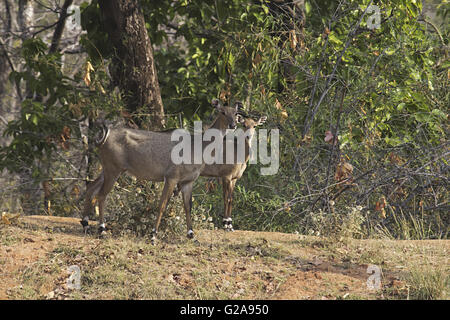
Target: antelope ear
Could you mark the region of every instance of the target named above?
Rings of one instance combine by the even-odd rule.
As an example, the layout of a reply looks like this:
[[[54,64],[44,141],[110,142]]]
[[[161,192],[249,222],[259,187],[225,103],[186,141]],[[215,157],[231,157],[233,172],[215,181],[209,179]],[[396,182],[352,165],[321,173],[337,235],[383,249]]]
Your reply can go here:
[[[264,124],[266,122],[267,118],[267,116],[262,116],[258,121],[257,125],[259,126],[260,125]]]
[[[214,108],[219,108],[220,106],[219,100],[217,99],[213,99],[211,103]]]
[[[238,111],[244,111],[244,108],[242,102],[238,101],[236,101],[235,104],[235,110]]]
[[[242,124],[246,121],[245,120],[244,117],[240,114],[237,114],[237,121]]]

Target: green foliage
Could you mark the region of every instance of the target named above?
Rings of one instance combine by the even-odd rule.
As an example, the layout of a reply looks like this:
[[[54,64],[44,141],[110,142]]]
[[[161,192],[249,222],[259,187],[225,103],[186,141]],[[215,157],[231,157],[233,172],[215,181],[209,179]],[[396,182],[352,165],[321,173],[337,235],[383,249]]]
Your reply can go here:
[[[141,1],[152,43],[158,49],[154,51],[162,97],[168,114],[183,112],[186,119],[191,120],[195,112],[202,118],[203,114],[210,110],[209,103],[212,97],[220,97],[229,102],[245,95],[251,82],[259,83],[267,77],[271,87],[277,87],[277,47],[277,39],[273,39],[266,31],[271,29],[275,23],[266,5],[255,5],[250,2],[233,0],[213,3],[202,1],[184,1],[172,3],[168,1]],[[96,22],[100,17],[99,7],[96,0],[82,10],[83,26],[89,33],[82,39],[92,57],[108,58],[113,54],[101,26]],[[266,55],[267,64],[261,65],[254,62],[262,59],[262,54]]]
[[[31,97],[22,102],[21,114],[19,118],[10,122],[3,135],[13,136],[11,145],[0,149],[0,168],[6,167],[11,171],[20,171],[23,166],[32,167],[35,160],[47,157],[56,146],[55,142],[66,125],[70,125],[68,102],[72,88],[61,71],[60,54],[46,54],[47,47],[41,39],[30,39],[23,42],[22,56],[26,64],[26,72],[12,72],[10,78],[16,82],[25,81],[28,89],[27,96]],[[44,96],[47,103],[41,103]],[[39,173],[35,171],[35,176]]]
[[[395,236],[402,236],[394,215],[425,213],[426,232],[416,237],[446,237],[448,233],[448,178],[448,138],[448,23],[438,24],[439,34],[422,15],[422,1],[376,1],[381,13],[380,28],[369,29],[367,23],[370,14],[364,13],[371,0],[327,1],[306,0],[304,6],[273,1],[254,2],[237,0],[211,1],[189,0],[182,1],[142,0],[141,4],[152,43],[165,110],[170,125],[178,125],[180,116],[184,126],[195,120],[208,119],[210,99],[218,97],[225,102],[243,101],[251,115],[267,114],[266,129],[280,129],[280,171],[274,176],[259,176],[260,165],[251,165],[237,185],[234,196],[233,223],[240,228],[308,233],[318,228],[317,221],[335,221],[341,227],[348,225],[348,232],[358,236],[381,224]],[[33,97],[23,103],[20,118],[10,124],[6,132],[14,141],[0,151],[0,166],[17,171],[16,159],[28,166],[49,155],[59,144],[58,138],[67,125],[77,137],[80,117],[95,119],[100,109],[114,118],[121,112],[121,99],[111,92],[101,95],[101,88],[108,88],[107,63],[114,53],[102,24],[98,0],[82,4],[82,24],[87,33],[80,39],[95,69],[90,92],[78,88],[84,74],[78,74],[75,79],[68,79],[61,70],[61,54],[47,54],[46,45],[38,38],[24,42],[22,56],[27,68],[25,72],[11,74],[12,80],[25,82]],[[213,195],[205,193],[201,180],[196,186],[195,215],[211,217],[220,225],[223,202],[220,190]],[[448,15],[448,3],[443,0],[437,9],[438,18],[445,22]],[[358,225],[359,217],[348,208],[363,207],[366,229]],[[338,141],[335,147],[323,140],[326,131],[336,134]],[[385,216],[379,205],[381,197],[385,197],[390,208]],[[352,171],[343,176],[339,164],[351,164]],[[129,208],[140,203],[135,198]]]
[[[87,2],[83,2],[80,7],[81,15],[81,24],[83,29],[89,31],[89,35],[83,34],[81,37],[80,42],[86,50],[90,58],[97,64],[102,62],[103,58],[106,58],[114,52],[110,42],[108,40],[108,36],[103,26],[104,25],[98,22],[101,21],[101,15],[99,5],[97,0],[93,0],[90,4]]]
[[[22,103],[20,111],[20,117],[10,122],[3,134],[14,138],[10,144],[0,149],[0,169],[6,168],[12,172],[19,172],[27,168],[32,168],[34,178],[41,178],[42,165],[38,161],[49,161],[52,152],[59,148],[65,149],[64,141],[80,137],[80,123],[88,117],[96,117],[98,110],[102,109],[108,113],[112,112],[117,114],[120,110],[120,104],[115,105],[116,110],[111,111],[110,103],[113,97],[101,94],[98,89],[105,77],[105,73],[100,71],[92,75],[93,79],[91,90],[78,86],[82,79],[81,71],[73,79],[69,78],[63,73],[60,53],[48,53],[48,46],[39,38],[32,38],[24,41],[22,46],[21,55],[25,64],[25,71],[19,72],[11,72],[10,79],[18,83],[25,83],[27,96]]]

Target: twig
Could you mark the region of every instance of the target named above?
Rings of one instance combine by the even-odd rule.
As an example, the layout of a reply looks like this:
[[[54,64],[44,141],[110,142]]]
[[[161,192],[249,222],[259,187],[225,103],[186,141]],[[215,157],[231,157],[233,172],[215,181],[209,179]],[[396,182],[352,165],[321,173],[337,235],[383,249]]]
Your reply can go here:
[[[3,54],[6,58],[11,69],[14,74],[15,70],[15,69],[13,64],[6,50],[5,44],[3,42],[1,38],[0,39],[0,45],[3,49]],[[18,81],[14,81],[16,86],[16,90],[20,100],[21,102],[23,99]]]
[[[332,133],[333,134],[331,150],[328,164],[326,177],[325,188],[328,186],[330,172],[331,170],[331,165],[334,153],[335,147],[338,144],[337,137],[339,130],[340,120],[342,112],[344,100],[347,88],[347,86],[344,86],[343,90],[342,90],[340,103],[338,116],[337,117],[335,129]]]
[[[6,125],[8,125],[8,121],[2,116],[0,114],[0,120]]]
[[[341,61],[343,56],[348,48],[351,41],[354,35],[362,21],[368,9],[373,1],[371,0],[364,11],[360,18],[358,22],[349,33],[347,36],[347,40],[341,52],[338,57],[334,66],[331,74],[327,80],[325,87],[325,89],[319,99],[319,100],[313,110],[309,119],[306,119],[303,133],[304,137],[308,132],[316,114],[322,102],[329,90],[330,83],[334,76],[337,70],[337,68]]]
[[[437,33],[442,45],[445,46],[445,42],[442,35],[440,31],[431,21],[427,20],[425,16],[422,14],[418,17],[417,21],[421,22],[422,21],[431,26],[436,32]]]
[[[58,47],[65,25],[66,19],[68,16],[67,10],[73,2],[73,0],[65,0],[65,1],[61,10],[59,19],[58,20],[56,24],[56,26],[49,51],[49,53],[53,53],[57,51]]]
[[[31,35],[33,39],[35,37],[39,34],[43,32],[52,28],[59,23],[59,20],[54,23],[50,25],[46,26],[45,26],[41,29],[35,32],[34,31]]]

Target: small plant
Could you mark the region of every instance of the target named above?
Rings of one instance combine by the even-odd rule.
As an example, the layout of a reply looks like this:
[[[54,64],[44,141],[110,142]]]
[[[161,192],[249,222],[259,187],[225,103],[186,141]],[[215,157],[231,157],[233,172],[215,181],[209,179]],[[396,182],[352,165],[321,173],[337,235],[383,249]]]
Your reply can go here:
[[[420,240],[442,238],[448,238],[448,230],[441,230],[439,231],[433,230],[433,224],[439,215],[429,214],[424,216],[423,207],[420,213],[409,211],[405,213],[401,208],[397,210],[388,205],[389,211],[388,219],[383,224],[376,227],[374,234],[370,235],[375,237],[380,236],[392,239],[413,240]]]
[[[444,299],[448,296],[448,292],[450,284],[450,277],[448,273],[441,269],[425,269],[421,267],[413,267],[407,275],[405,280],[410,287],[410,298],[420,300],[437,300]]]
[[[357,206],[355,207],[347,207],[341,212],[335,212],[334,210],[330,213],[320,209],[315,212],[310,212],[306,215],[304,223],[306,234],[318,236],[329,236],[339,238],[363,238],[366,234],[363,228],[364,217],[362,213],[362,206]]]
[[[136,180],[127,176],[119,177],[114,189],[108,197],[105,218],[107,222],[107,227],[116,235],[129,234],[137,236],[150,236],[153,228],[154,228],[158,213],[159,198],[163,187],[162,183],[147,182]],[[159,233],[159,236],[164,239],[177,239],[181,236],[184,240],[187,229],[182,198],[178,195],[170,198],[167,208],[162,217]],[[194,196],[194,209],[192,212],[192,219],[195,229],[214,229],[212,222],[212,218],[207,211],[197,207],[196,203],[197,199]]]

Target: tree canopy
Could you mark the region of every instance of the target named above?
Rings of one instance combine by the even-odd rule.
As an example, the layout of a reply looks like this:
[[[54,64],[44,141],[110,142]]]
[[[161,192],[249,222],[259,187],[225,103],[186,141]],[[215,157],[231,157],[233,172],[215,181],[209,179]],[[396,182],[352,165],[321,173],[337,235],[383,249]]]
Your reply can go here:
[[[447,1],[383,0],[314,1],[242,0],[207,1],[121,0],[125,5],[139,5],[151,44],[166,127],[190,127],[195,120],[210,119],[210,100],[216,97],[229,104],[240,99],[250,115],[268,115],[267,129],[280,129],[280,169],[275,176],[259,176],[259,164],[249,167],[243,179],[238,184],[235,197],[236,224],[244,228],[320,234],[351,222],[358,226],[353,235],[369,235],[377,231],[397,237],[447,237],[449,225],[449,174],[448,111],[449,101],[448,16],[450,5]],[[115,22],[107,20],[102,12],[102,1],[73,1],[80,9],[80,28],[73,42],[66,40],[73,34],[66,30],[56,50],[52,42],[57,36],[56,29],[68,7],[60,6],[52,7],[52,1],[36,1],[35,10],[55,10],[56,16],[43,19],[45,26],[24,27],[20,34],[11,28],[0,39],[2,62],[10,66],[0,68],[0,73],[8,73],[10,86],[1,92],[3,110],[10,94],[18,101],[17,114],[8,120],[3,133],[5,141],[0,150],[0,167],[12,173],[31,169],[31,177],[44,189],[42,182],[73,175],[81,181],[91,176],[93,145],[94,123],[99,116],[115,121],[120,119],[143,126],[154,121],[155,113],[146,103],[136,103],[138,90],[123,90],[118,80],[128,80],[118,68],[127,68],[128,75],[142,71],[137,65],[122,57],[117,48],[122,41],[136,41],[131,38],[113,38],[110,29]],[[221,205],[220,193],[210,196],[199,183],[197,214],[217,218],[221,215],[214,209]],[[76,188],[82,188],[78,180],[53,180],[54,188],[69,194]],[[76,207],[76,200],[61,199],[54,193],[61,214],[68,214],[67,202]],[[10,1],[5,1],[2,14],[4,22],[12,18]],[[143,43],[123,44],[128,49]]]

